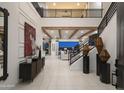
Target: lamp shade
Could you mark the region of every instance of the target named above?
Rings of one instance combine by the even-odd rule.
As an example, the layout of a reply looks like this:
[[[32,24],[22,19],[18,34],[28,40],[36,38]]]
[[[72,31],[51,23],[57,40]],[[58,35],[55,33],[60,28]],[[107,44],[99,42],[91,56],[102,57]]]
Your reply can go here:
[[[99,56],[100,56],[101,61],[106,63],[110,57],[110,55],[106,49],[102,49],[102,50]]]
[[[99,55],[101,51],[102,51],[103,47],[103,42],[101,37],[97,37],[96,40],[96,46],[98,53]]]
[[[83,50],[82,48],[83,52],[83,55],[88,55],[88,54],[90,50],[89,45],[84,45]]]

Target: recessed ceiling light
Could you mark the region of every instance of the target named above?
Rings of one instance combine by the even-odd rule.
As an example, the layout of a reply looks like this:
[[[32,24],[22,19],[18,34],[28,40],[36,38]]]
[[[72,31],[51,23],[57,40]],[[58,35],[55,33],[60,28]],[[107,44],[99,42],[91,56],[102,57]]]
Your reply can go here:
[[[54,1],[53,6],[56,6],[56,3]]]
[[[51,33],[54,33],[54,31],[51,31]]]
[[[82,30],[81,33],[84,33]]]
[[[77,3],[77,6],[80,6],[80,3]]]
[[[67,33],[68,33],[68,31],[64,32]]]

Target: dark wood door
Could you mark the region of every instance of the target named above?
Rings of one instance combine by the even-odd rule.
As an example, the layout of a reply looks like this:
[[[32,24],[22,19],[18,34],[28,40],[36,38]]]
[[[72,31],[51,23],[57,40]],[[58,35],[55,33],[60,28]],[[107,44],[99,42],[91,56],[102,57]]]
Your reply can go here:
[[[117,67],[117,88],[119,88],[124,89],[124,3],[120,2],[122,3],[118,3],[117,14],[117,60],[118,58]]]

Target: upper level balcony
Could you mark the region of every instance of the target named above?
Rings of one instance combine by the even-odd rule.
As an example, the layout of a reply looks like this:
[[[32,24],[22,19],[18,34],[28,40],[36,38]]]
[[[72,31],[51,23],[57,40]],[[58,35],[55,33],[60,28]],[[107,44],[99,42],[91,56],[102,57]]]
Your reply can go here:
[[[43,9],[43,16],[41,17],[46,18],[102,18],[102,9]]]
[[[101,2],[88,2],[72,3],[66,2],[58,3],[60,2],[54,3],[55,2],[51,3],[53,2],[49,3],[42,3],[44,2],[40,3],[41,2],[37,3],[34,2],[32,3],[35,8],[42,18],[102,18],[103,13],[102,4]]]

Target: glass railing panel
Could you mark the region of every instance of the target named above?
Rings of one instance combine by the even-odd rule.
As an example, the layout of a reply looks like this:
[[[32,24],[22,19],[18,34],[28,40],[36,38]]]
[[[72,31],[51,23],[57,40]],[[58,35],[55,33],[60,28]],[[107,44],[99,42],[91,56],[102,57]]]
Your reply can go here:
[[[44,9],[43,13],[43,17],[48,18],[102,18],[102,9]]]

